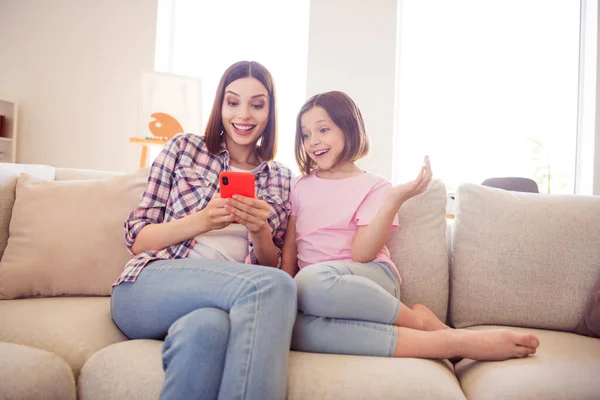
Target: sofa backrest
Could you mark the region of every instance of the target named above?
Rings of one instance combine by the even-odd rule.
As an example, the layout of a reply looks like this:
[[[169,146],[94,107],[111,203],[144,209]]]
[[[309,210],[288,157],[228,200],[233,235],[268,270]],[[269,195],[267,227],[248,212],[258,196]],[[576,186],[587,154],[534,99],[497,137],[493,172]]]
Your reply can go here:
[[[456,213],[452,250],[450,319],[457,328],[475,325],[490,324],[573,331],[578,322],[593,285],[600,274],[600,196],[553,195],[511,192],[472,184],[462,184],[457,191]]]
[[[429,186],[426,192],[411,199],[402,205],[398,214],[399,226],[392,234],[387,244],[394,262],[399,269],[403,280],[401,287],[401,301],[408,306],[418,303],[427,305],[442,321],[446,320],[448,305],[449,284],[448,267],[448,255],[446,237],[446,190],[444,184],[439,180],[433,180]]]

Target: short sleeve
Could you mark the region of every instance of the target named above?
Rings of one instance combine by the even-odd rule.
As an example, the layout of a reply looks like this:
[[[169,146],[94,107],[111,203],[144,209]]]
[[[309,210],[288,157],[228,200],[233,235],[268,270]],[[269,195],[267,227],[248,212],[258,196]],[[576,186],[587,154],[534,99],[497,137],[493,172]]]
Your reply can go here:
[[[361,203],[355,215],[355,220],[358,226],[368,225],[375,216],[384,203],[391,187],[391,183],[382,179],[380,182],[377,182],[365,197]],[[398,225],[398,218],[396,213],[392,224],[392,228],[396,228]]]
[[[291,185],[289,199],[291,206],[291,211],[290,215],[293,216],[297,217],[298,208],[297,189],[298,183],[300,179],[299,177],[292,178]]]

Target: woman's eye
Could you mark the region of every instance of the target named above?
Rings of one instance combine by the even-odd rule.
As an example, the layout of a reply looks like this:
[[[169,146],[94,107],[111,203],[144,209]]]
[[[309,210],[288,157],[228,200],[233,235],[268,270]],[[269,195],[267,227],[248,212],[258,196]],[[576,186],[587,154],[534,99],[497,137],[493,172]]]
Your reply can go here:
[[[308,139],[309,135],[307,134],[302,134],[301,138],[303,139],[301,140],[305,140]]]
[[[252,106],[254,109],[259,110],[263,108],[264,108],[264,104],[253,104]]]
[[[323,127],[325,128],[321,128],[320,130],[320,133],[325,133],[330,129]]]
[[[239,103],[232,101],[228,101],[227,104],[232,107],[234,107],[238,105]]]

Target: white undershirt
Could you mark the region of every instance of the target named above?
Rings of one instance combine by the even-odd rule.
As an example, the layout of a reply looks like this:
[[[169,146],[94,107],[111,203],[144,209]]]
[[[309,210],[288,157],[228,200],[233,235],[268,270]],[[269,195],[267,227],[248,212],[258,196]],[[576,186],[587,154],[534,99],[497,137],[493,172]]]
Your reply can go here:
[[[248,254],[248,230],[244,225],[233,223],[222,229],[210,231],[195,237],[195,243],[193,248],[189,253],[188,258],[210,259],[219,260],[225,260],[243,263]],[[237,172],[241,171],[254,172],[255,169],[251,170],[246,170],[231,166],[230,169]]]

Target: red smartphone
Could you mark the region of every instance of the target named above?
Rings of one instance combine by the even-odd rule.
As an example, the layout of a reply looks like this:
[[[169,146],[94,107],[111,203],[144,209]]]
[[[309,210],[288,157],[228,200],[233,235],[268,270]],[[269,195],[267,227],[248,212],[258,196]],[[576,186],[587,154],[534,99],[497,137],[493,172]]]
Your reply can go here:
[[[246,197],[255,198],[255,179],[253,174],[249,172],[222,171],[219,175],[220,194],[222,198],[230,198],[235,194],[241,195]]]

